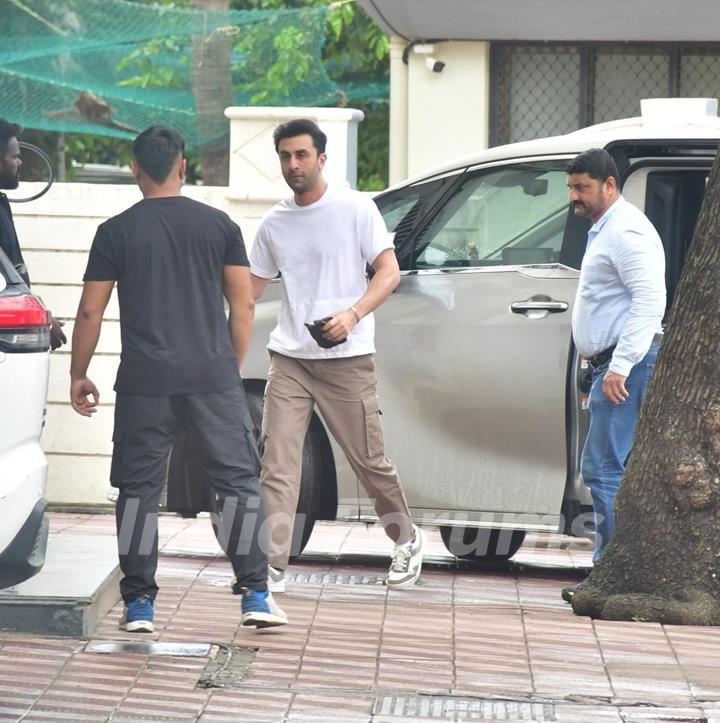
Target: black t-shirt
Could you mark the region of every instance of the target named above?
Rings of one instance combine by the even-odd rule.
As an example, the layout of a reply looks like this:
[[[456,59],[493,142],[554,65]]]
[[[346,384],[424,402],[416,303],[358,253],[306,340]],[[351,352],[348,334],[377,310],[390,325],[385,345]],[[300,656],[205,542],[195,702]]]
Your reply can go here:
[[[0,192],[0,247],[6,254],[15,268],[29,286],[30,282],[26,266],[23,258],[12,216],[10,205],[6,195]]]
[[[84,281],[117,281],[122,348],[115,389],[120,394],[165,395],[224,391],[239,382],[237,359],[232,344],[225,312],[223,292],[223,267],[227,265],[248,266],[248,260],[240,229],[226,214],[206,205],[184,197],[145,199],[99,226],[91,248]]]

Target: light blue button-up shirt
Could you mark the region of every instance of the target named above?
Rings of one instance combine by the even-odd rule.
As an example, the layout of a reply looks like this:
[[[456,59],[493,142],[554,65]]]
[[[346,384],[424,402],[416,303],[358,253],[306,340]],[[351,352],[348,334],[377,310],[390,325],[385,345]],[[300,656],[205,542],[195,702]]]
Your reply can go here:
[[[655,334],[662,331],[661,323],[666,303],[665,272],[665,258],[662,243],[653,225],[642,212],[621,196],[589,230],[587,246],[583,259],[572,319],[572,328],[575,344],[581,356],[590,357],[617,344],[608,369],[627,377],[631,370],[648,352]]]

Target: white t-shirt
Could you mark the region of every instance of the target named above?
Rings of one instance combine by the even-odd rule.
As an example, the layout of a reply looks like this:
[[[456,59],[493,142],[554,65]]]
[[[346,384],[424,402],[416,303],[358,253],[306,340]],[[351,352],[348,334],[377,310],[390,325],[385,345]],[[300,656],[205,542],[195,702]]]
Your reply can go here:
[[[382,217],[372,199],[359,192],[346,188],[328,187],[322,197],[312,205],[300,206],[291,198],[278,203],[263,217],[250,254],[251,272],[257,276],[270,279],[281,273],[282,303],[277,325],[270,335],[268,349],[291,357],[309,359],[347,357],[375,353],[373,314],[366,315],[353,329],[346,342],[329,349],[320,348],[304,325],[345,311],[365,293],[367,287],[366,264],[371,264],[382,251],[394,247]]]

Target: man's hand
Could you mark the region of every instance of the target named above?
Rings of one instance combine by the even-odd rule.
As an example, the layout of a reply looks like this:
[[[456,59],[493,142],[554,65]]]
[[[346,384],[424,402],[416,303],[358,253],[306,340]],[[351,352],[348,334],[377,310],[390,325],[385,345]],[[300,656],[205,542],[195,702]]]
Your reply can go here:
[[[71,381],[70,395],[72,407],[79,414],[83,416],[89,417],[97,411],[97,407],[99,400],[99,393],[97,388],[93,382],[87,378],[82,378]],[[92,396],[92,401],[87,397]]]
[[[608,399],[615,404],[619,404],[627,399],[629,394],[625,386],[625,381],[627,377],[608,370],[604,375],[602,387],[603,392]]]
[[[347,310],[333,315],[323,328],[323,337],[332,341],[339,341],[344,340],[358,323],[358,318],[352,310]]]
[[[65,323],[50,315],[51,320],[50,325],[50,335],[51,349],[55,350],[67,342],[66,336],[62,329]]]

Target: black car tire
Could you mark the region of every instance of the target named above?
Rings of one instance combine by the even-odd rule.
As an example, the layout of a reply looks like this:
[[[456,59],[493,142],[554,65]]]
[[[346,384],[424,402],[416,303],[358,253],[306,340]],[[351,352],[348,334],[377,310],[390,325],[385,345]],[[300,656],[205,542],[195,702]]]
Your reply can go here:
[[[303,450],[302,471],[301,479],[290,560],[296,559],[303,551],[312,533],[316,519],[315,495],[321,491],[322,458],[319,419],[313,418],[307,433]],[[263,452],[262,434],[263,398],[262,390],[252,388],[246,390],[249,411],[257,444],[261,457]]]
[[[526,534],[524,530],[516,530],[489,528],[440,526],[441,537],[448,551],[460,559],[469,560],[480,563],[493,564],[506,561],[513,557],[523,543]]]

